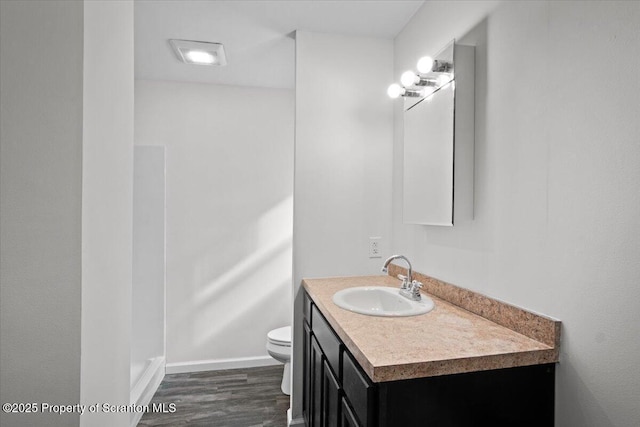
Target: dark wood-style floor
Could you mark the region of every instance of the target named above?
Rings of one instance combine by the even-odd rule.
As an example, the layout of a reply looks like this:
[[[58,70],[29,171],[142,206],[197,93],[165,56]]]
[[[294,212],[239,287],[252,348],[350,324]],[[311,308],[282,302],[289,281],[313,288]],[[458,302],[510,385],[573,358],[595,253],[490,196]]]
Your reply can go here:
[[[175,426],[244,427],[264,426],[283,427],[287,425],[287,410],[289,406],[289,396],[284,395],[280,388],[283,366],[273,366],[242,369],[166,375],[150,404],[165,403],[165,408],[169,409],[169,403],[175,403],[175,413],[148,412],[144,414],[138,426]]]

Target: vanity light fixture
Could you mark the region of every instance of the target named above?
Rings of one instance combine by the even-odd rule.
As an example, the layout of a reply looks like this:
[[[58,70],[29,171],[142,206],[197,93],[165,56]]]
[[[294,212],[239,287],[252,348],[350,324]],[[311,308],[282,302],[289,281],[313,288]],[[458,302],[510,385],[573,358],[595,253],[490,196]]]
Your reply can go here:
[[[387,93],[390,98],[397,98],[401,96],[404,97],[420,97],[424,96],[424,92],[422,90],[418,90],[408,89],[403,87],[398,84],[394,83],[389,86],[387,90]]]
[[[417,69],[419,73],[425,74],[431,72],[433,67],[434,61],[430,56],[425,56],[421,58],[420,58],[417,63]]]
[[[410,70],[406,71],[401,75],[400,84],[393,84],[388,88],[387,93],[391,98],[406,97],[412,97],[429,98],[434,93],[446,86],[454,84],[454,67],[452,54],[445,54],[441,51],[435,59],[429,56],[421,57],[417,62],[416,68],[417,72]],[[414,105],[422,99],[417,101],[405,102],[405,107],[410,104]]]
[[[428,56],[421,59],[423,66],[430,61],[432,68],[437,68],[444,71],[431,71],[424,73],[421,70],[420,60],[418,70],[420,74],[417,74],[410,70],[403,73],[400,80],[402,85],[395,83],[388,87],[387,93],[390,98],[407,97],[428,97],[437,90],[452,82],[454,77],[452,73],[446,72],[452,69],[451,63],[443,61],[433,61]],[[428,76],[422,74],[429,74]]]
[[[445,73],[450,71],[452,67],[452,64],[448,62],[439,60],[435,60],[429,56],[424,56],[418,60],[416,68],[420,74],[426,74],[432,72],[441,73]]]
[[[402,74],[400,81],[404,87],[419,86],[435,86],[439,85],[439,80],[423,77],[425,76],[420,76],[413,72],[409,70]]]
[[[224,46],[220,43],[205,42],[197,41],[170,39],[169,41],[179,60],[187,64],[198,65],[203,65],[214,66],[212,65],[223,66],[227,64]]]

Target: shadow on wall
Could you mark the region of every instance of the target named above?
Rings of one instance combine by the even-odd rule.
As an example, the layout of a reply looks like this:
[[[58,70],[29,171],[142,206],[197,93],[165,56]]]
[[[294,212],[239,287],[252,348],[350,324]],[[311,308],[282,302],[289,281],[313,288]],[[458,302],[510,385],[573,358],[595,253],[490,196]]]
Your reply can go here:
[[[561,411],[556,411],[556,417],[557,425],[564,426],[599,427],[615,427],[615,424],[610,420],[605,411],[591,392],[586,384],[579,375],[578,371],[568,359],[565,355],[557,366],[556,373],[556,387],[557,391],[556,402],[557,407],[571,408],[572,409]],[[576,402],[588,402],[588,412],[580,407],[575,407]],[[563,414],[567,419],[559,419]],[[566,336],[562,338],[566,341]]]
[[[275,309],[281,306],[283,301],[282,294],[283,289],[290,293],[291,279],[290,276],[287,280],[267,286],[258,285],[264,289],[260,294],[249,300],[241,302],[233,312],[233,316],[227,316],[214,324],[209,323],[206,314],[199,315],[201,325],[207,325],[207,333],[200,333],[195,342],[198,347],[207,347],[216,342],[218,338],[226,336],[226,331],[233,330],[234,341],[248,339],[249,332],[255,329],[265,331],[256,338],[260,344],[261,354],[266,354],[265,344],[268,330],[288,325],[282,322],[273,324],[270,313]],[[254,320],[257,315],[268,316],[263,322],[256,323]],[[246,357],[246,353],[229,356]],[[290,318],[290,314],[285,317]],[[254,357],[256,354],[249,355]]]
[[[180,307],[174,312],[173,331],[180,330],[180,345],[180,355],[174,353],[173,361],[221,359],[267,355],[264,344],[268,330],[289,324],[291,317],[291,301],[292,223],[293,201],[290,195],[260,215],[250,215],[245,226],[235,224],[232,229],[211,237],[212,245],[192,263],[190,291],[189,298],[183,298]]]

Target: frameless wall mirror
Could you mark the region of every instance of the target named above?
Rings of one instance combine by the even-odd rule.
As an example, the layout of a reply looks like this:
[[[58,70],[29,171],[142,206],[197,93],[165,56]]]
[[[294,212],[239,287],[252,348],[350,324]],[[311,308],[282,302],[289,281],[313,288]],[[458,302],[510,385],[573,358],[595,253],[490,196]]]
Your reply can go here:
[[[403,223],[445,226],[452,226],[454,222],[465,217],[473,218],[473,152],[474,126],[474,47],[451,43],[433,58],[425,57],[418,61],[417,72],[409,71],[403,74],[400,93],[404,98],[404,136]]]

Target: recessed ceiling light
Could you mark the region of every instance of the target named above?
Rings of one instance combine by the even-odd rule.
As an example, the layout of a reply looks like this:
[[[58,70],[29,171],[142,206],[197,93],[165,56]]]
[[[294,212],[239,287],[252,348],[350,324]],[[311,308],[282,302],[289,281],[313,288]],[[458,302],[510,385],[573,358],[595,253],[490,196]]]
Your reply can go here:
[[[180,60],[188,64],[203,65],[217,65],[222,66],[227,64],[226,58],[223,45],[219,43],[215,43],[195,41],[170,39],[169,41],[177,56]]]
[[[195,50],[188,50],[185,55],[186,59],[193,63],[200,64],[214,64],[216,57],[210,53],[205,51]]]

